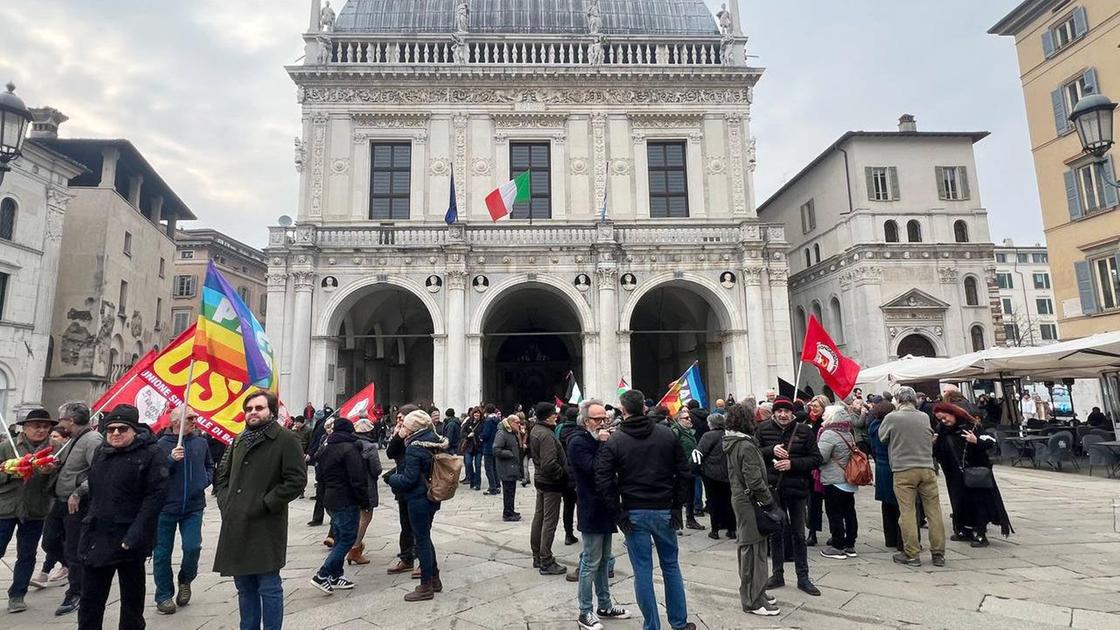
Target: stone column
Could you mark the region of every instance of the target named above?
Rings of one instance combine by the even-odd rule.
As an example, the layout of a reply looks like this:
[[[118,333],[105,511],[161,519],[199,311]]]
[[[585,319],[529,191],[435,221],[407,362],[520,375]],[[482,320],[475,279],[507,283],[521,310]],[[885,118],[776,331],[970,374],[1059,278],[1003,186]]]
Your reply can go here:
[[[594,396],[600,396],[602,391],[599,387],[601,367],[598,333],[594,331],[584,331],[581,336],[583,363],[583,372],[582,377],[583,383],[581,392],[584,399]]]
[[[448,336],[444,334],[435,334],[433,338],[432,400],[436,406],[449,407],[460,408],[449,402],[450,399],[447,392],[447,354]]]
[[[165,232],[168,238],[174,240],[176,231],[177,222],[177,218],[173,216],[167,219]]]
[[[312,308],[312,297],[315,275],[313,271],[297,271],[292,274],[294,280],[295,298],[293,317],[294,325],[291,348],[291,375],[283,390],[289,400],[305,402],[309,399],[309,381]],[[323,401],[316,400],[312,402],[320,406]]]
[[[617,380],[621,374],[618,353],[618,332],[619,328],[617,302],[617,267],[604,265],[597,268],[598,294],[599,354],[600,375],[598,393],[600,397],[607,397],[616,391]]]
[[[336,391],[337,383],[331,386],[333,379],[332,373],[337,366],[337,360],[338,340],[330,337],[317,337],[311,340],[311,356],[309,372],[308,399],[321,405],[320,401],[332,403],[336,400]]]
[[[466,364],[467,339],[466,334],[466,299],[465,286],[467,279],[466,271],[454,270],[446,273],[447,304],[446,309],[447,321],[445,391],[444,406],[451,406],[458,410],[465,410],[470,403],[467,391],[467,376],[472,372],[477,372],[480,368],[480,364]]]
[[[107,148],[102,150],[102,155],[103,159],[102,166],[102,172],[99,187],[104,188],[115,188],[116,173],[117,165],[120,155],[119,149],[115,148]]]
[[[282,372],[282,361],[290,349],[283,334],[286,309],[285,305],[288,274],[281,269],[266,274],[267,289],[265,326],[265,330],[273,349],[273,369],[277,379]],[[299,401],[300,405],[308,401]]]
[[[155,196],[152,200],[149,219],[157,228],[160,226],[160,222],[162,218],[162,209],[164,201],[164,196]]]
[[[630,330],[621,330],[616,334],[617,344],[617,352],[619,371],[619,377],[625,379],[627,383],[632,388],[634,384],[631,372],[631,361]],[[617,396],[612,396],[613,400]]]
[[[465,373],[465,378],[467,384],[463,408],[477,404],[482,401],[482,357],[481,344],[482,334],[473,333],[466,335],[467,347],[467,363]]]
[[[770,311],[767,315],[772,326],[772,333],[769,346],[775,350],[770,359],[773,373],[765,376],[767,382],[773,381],[772,386],[776,385],[776,380],[778,376],[791,380],[795,378],[794,346],[790,329],[790,317],[788,287],[788,266],[784,262],[768,266],[767,275],[770,297]]]
[[[144,177],[142,174],[137,174],[129,178],[128,203],[138,210],[140,206],[140,201]]]
[[[964,321],[961,305],[958,270],[954,267],[940,267],[938,270],[941,287],[941,298],[950,305],[945,314],[944,325],[941,332],[941,340],[949,357],[972,351],[968,323]],[[1023,334],[1029,334],[1028,330]]]
[[[749,266],[741,269],[741,276],[745,300],[745,310],[747,318],[747,352],[749,371],[747,383],[753,392],[763,394],[767,388],[776,386],[776,381],[772,384],[768,374],[766,350],[768,345],[766,335],[765,308],[761,283],[763,267]],[[746,396],[737,392],[737,396]]]

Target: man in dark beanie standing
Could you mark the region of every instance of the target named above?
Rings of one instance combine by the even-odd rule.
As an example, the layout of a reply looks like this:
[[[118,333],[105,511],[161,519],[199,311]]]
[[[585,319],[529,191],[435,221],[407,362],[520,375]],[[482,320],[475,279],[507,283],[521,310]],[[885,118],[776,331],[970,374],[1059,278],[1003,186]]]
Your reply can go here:
[[[27,609],[24,599],[35,568],[37,547],[43,531],[44,521],[52,508],[52,498],[47,486],[54,466],[31,469],[31,477],[25,480],[21,475],[0,473],[0,557],[4,556],[12,537],[16,537],[16,558],[12,585],[8,591],[8,611],[15,614]],[[0,461],[32,455],[49,446],[50,431],[56,423],[45,409],[33,409],[18,423],[24,430],[14,441],[16,452],[12,454],[12,442],[0,437]]]
[[[214,483],[218,505],[222,518],[214,570],[224,576],[233,576],[238,595],[241,630],[259,629],[272,630],[282,627],[284,598],[280,570],[285,566],[288,541],[288,504],[299,496],[308,480],[299,438],[276,422],[279,405],[277,396],[258,389],[244,399],[245,430],[235,438],[218,467]]]
[[[114,408],[103,421],[105,441],[97,450],[89,472],[88,513],[84,522],[81,539],[81,553],[84,564],[84,578],[78,614],[78,630],[100,630],[114,574],[118,581],[120,593],[120,629],[141,629],[145,627],[143,616],[146,581],[145,562],[154,547],[157,520],[165,499],[165,488],[168,475],[166,460],[146,425],[140,424],[138,411],[134,406],[121,404]]]

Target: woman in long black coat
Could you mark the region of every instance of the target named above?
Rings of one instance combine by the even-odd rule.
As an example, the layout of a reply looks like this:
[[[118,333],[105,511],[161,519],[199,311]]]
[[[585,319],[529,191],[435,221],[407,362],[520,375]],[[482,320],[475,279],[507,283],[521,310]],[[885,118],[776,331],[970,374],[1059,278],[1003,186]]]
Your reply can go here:
[[[987,452],[996,446],[995,439],[980,432],[979,423],[967,410],[950,403],[938,403],[934,408],[934,415],[939,421],[934,444],[934,454],[945,477],[952,508],[953,540],[970,541],[972,547],[985,547],[989,544],[986,534],[988,524],[999,525],[1004,538],[1011,534],[1013,530],[1000,493],[993,476],[991,488],[970,488],[965,485],[963,471],[964,467],[981,467],[989,469],[993,468]]]

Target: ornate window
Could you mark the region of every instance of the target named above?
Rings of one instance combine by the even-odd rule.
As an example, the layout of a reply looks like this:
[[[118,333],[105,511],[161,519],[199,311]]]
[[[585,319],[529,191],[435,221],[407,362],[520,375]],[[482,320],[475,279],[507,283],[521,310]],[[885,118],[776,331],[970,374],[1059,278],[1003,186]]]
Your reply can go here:
[[[689,217],[687,179],[685,153],[686,147],[684,141],[648,141],[647,148],[650,200],[650,218],[685,218]]]
[[[893,220],[887,220],[884,224],[884,231],[885,241],[889,243],[895,243],[899,242],[899,230],[897,222]]]
[[[973,276],[967,276],[964,281],[966,304],[968,306],[980,306],[977,279]]]
[[[958,220],[954,222],[954,238],[956,243],[965,243],[969,242],[968,228],[967,223],[963,220]]]
[[[972,347],[973,352],[977,352],[985,349],[984,331],[982,326],[978,325],[971,326],[970,334]]]
[[[840,302],[837,297],[832,297],[829,303],[830,319],[830,331],[835,339],[836,343],[841,344],[845,343],[845,334]]]
[[[909,220],[906,225],[908,242],[922,242],[921,224],[916,220]]]
[[[551,219],[551,147],[549,142],[510,142],[510,175],[511,179],[525,172],[530,172],[530,201],[515,204],[511,215],[512,219]]]
[[[407,142],[373,142],[372,148],[371,187],[370,218],[376,220],[407,220],[410,215],[411,165],[411,144]]]

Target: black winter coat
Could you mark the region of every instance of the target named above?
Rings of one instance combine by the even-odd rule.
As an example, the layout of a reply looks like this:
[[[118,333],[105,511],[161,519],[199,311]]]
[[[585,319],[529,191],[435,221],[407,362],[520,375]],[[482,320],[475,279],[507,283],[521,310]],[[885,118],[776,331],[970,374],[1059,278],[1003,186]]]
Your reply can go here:
[[[87,566],[101,567],[128,562],[142,561],[150,555],[155,545],[155,534],[159,513],[164,504],[168,474],[165,458],[149,432],[140,432],[129,446],[117,450],[106,442],[99,446],[92,463],[89,476],[89,511],[84,519],[79,546],[81,556]]]
[[[816,433],[809,424],[794,421],[783,428],[772,418],[757,427],[756,436],[767,467],[768,482],[779,494],[794,498],[807,498],[813,487],[811,472],[823,463],[817,444]],[[783,446],[789,451],[791,466],[790,471],[780,472],[774,468],[774,448],[779,445]]]
[[[615,503],[604,498],[596,492],[595,481],[595,462],[602,443],[584,429],[568,436],[567,447],[570,476],[573,481],[577,496],[577,530],[587,534],[608,534],[617,531],[615,525],[617,518]]]
[[[372,509],[368,491],[367,470],[362,455],[362,447],[353,433],[336,433],[328,436],[327,443],[318,450],[317,455],[318,462],[316,470],[324,493],[323,506],[330,511],[355,506],[364,511]]]
[[[1002,535],[1007,537],[1013,530],[997,484],[993,489],[977,489],[965,487],[962,466],[993,468],[987,451],[995,446],[995,439],[980,433],[976,444],[967,444],[959,426],[950,427],[940,423],[937,433],[933,453],[944,475],[952,509],[952,520],[955,532],[960,533],[965,529],[982,530],[990,524],[1000,526]]]
[[[600,448],[595,469],[596,488],[599,495],[613,503],[620,500],[622,509],[645,509],[656,510],[677,509],[683,506],[688,496],[688,490],[693,481],[689,466],[676,435],[667,427],[656,424],[645,416],[631,416],[622,422],[617,432]]]
[[[462,430],[462,422],[457,418],[449,418],[443,423],[442,434],[449,442],[448,454],[459,454],[459,448]]]
[[[723,439],[726,433],[725,429],[711,429],[698,442],[697,449],[702,455],[700,471],[703,476],[709,479],[726,483],[730,482],[729,471],[723,444]]]
[[[689,414],[697,440],[698,440],[711,429],[707,419],[711,412],[701,407],[689,410]]]
[[[367,475],[367,485],[371,506],[375,508],[379,506],[379,495],[377,484],[382,473],[383,469],[380,458],[380,450],[372,432],[355,434],[358,439],[357,443],[361,449],[361,453]]]

